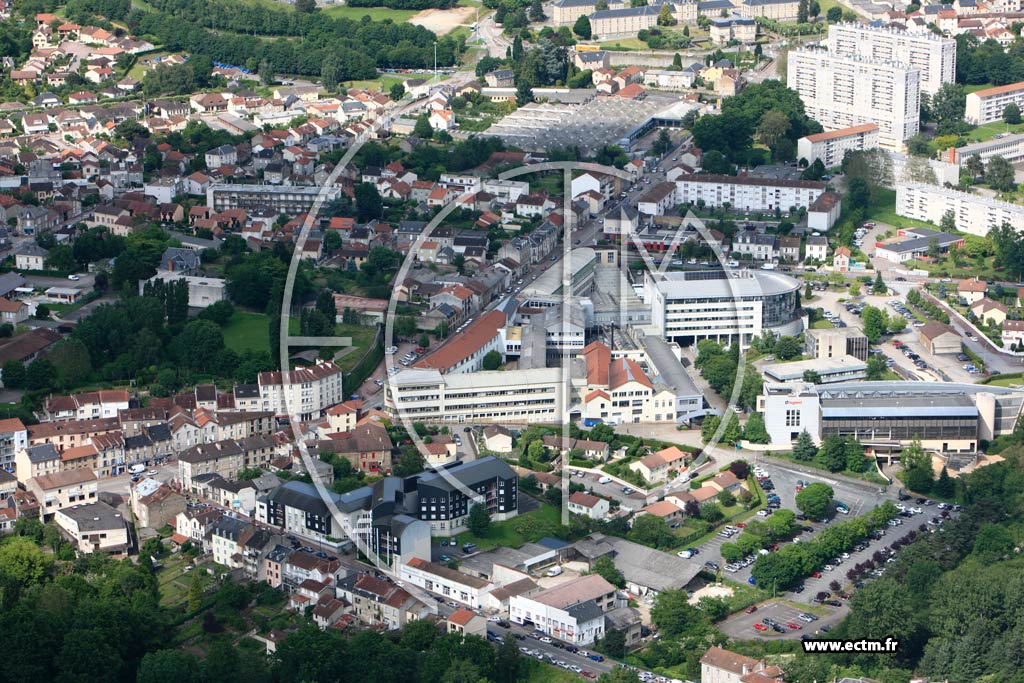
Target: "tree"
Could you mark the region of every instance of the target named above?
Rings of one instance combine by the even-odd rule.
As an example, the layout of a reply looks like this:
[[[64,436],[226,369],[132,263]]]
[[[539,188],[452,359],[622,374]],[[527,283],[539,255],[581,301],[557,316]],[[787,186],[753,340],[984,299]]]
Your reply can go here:
[[[45,553],[34,541],[26,537],[14,537],[4,542],[0,547],[0,572],[16,582],[24,589],[42,581],[50,572],[54,563],[53,557]]]
[[[83,382],[90,374],[92,367],[87,347],[81,340],[74,338],[66,338],[56,345],[47,357],[53,365],[60,385],[65,388],[73,387]]]
[[[573,31],[576,35],[585,40],[590,40],[592,33],[592,28],[588,17],[584,14],[579,17],[574,24]]]
[[[751,443],[766,444],[770,442],[770,437],[766,429],[763,413],[755,412],[749,418],[744,428],[744,438]]]
[[[969,175],[972,180],[982,177],[984,173],[984,164],[979,155],[977,154],[973,154],[966,159],[963,164],[963,168]]]
[[[511,637],[506,637],[498,648],[495,661],[496,683],[516,683],[519,677],[522,659],[519,654],[516,640]],[[430,624],[426,619],[421,621]],[[432,630],[436,632],[436,627]]]
[[[429,113],[422,113],[417,119],[413,132],[415,136],[424,139],[429,139],[433,136],[434,132],[429,120]]]
[[[1019,106],[1015,103],[1012,102],[1007,104],[1003,111],[1003,119],[1005,123],[1012,125],[1016,125],[1021,123],[1021,112]]]
[[[470,509],[467,522],[468,529],[475,537],[482,538],[487,535],[490,525],[491,520],[485,504],[479,503],[475,503]]]
[[[609,9],[609,6],[607,0],[598,0],[595,4],[595,11],[604,11]]]
[[[877,343],[887,330],[887,316],[885,312],[873,306],[865,306],[862,311],[861,316],[863,324],[863,330],[865,335],[871,343]]]
[[[939,227],[944,232],[955,232],[957,228],[956,221],[956,216],[952,210],[947,210],[941,218]]]
[[[764,113],[757,128],[757,133],[759,140],[770,148],[774,148],[777,142],[787,134],[791,126],[789,117],[782,111],[775,109],[771,109]]]
[[[521,79],[517,87],[516,99],[519,106],[524,106],[533,100],[533,92],[530,83],[524,79]]]
[[[1013,167],[1004,157],[996,155],[990,158],[985,168],[985,179],[989,186],[998,191],[1003,192],[1007,192],[1012,191],[1015,187],[1015,175]]]
[[[408,445],[402,448],[402,453],[394,467],[394,475],[400,477],[410,476],[422,472],[425,467],[425,460],[419,449],[412,445]]]
[[[530,21],[543,21],[547,16],[544,14],[541,0],[531,0],[529,12]]]
[[[881,271],[877,271],[875,279],[872,288],[872,293],[878,295],[885,295],[888,291],[888,287],[885,283],[882,277]]]
[[[501,365],[503,361],[502,354],[496,350],[490,350],[484,357],[482,361],[483,369],[490,371],[497,370]]]
[[[822,381],[820,374],[816,371],[809,369],[805,370],[802,377],[803,381],[812,384],[820,384]]]
[[[718,503],[723,507],[727,508],[736,504],[736,499],[733,493],[727,490],[722,490],[717,497]]]
[[[962,85],[955,83],[944,83],[932,97],[931,106],[932,117],[936,123],[940,135],[954,132],[962,124],[965,108],[965,93]]]
[[[800,354],[800,343],[795,337],[789,336],[782,336],[775,342],[774,353],[777,359],[784,361],[791,359]]]
[[[689,603],[689,597],[686,590],[671,589],[659,592],[650,611],[651,620],[658,628],[663,637],[671,638],[692,633],[702,626],[702,620],[699,610]]]
[[[801,461],[810,461],[816,456],[818,449],[808,431],[804,429],[799,434],[792,452],[795,459]]]
[[[716,415],[711,415],[703,418],[701,425],[701,438],[703,443],[709,443],[714,437],[721,423],[721,418]]]
[[[405,86],[401,83],[394,83],[391,87],[389,91],[389,96],[391,100],[395,101],[399,101],[404,97],[405,93]]]
[[[27,375],[26,368],[22,362],[16,359],[10,359],[4,362],[2,370],[3,383],[6,388],[15,389],[20,389],[25,387]]]
[[[842,8],[839,6],[830,7],[826,14],[827,21],[831,23],[836,23],[842,20]]]
[[[954,495],[955,491],[954,483],[950,477],[946,466],[944,465],[938,478],[932,488],[934,495],[943,498],[950,498]]]
[[[624,588],[626,584],[623,574],[615,565],[610,555],[603,555],[594,562],[592,569],[592,573],[597,574],[613,585],[619,588]]]
[[[675,70],[682,70],[682,58],[680,53],[675,53],[673,58],[672,69]],[[684,26],[684,35],[689,35],[688,26]]]
[[[658,26],[671,26],[676,24],[676,20],[668,4],[663,4],[658,14],[657,23]]]
[[[884,354],[873,354],[868,358],[867,365],[867,379],[871,381],[877,381],[883,379],[887,373],[888,369]]]
[[[796,494],[796,504],[798,509],[810,518],[815,519],[824,518],[827,514],[834,495],[833,489],[825,483],[815,482],[807,486]]]
[[[259,63],[258,72],[262,86],[271,86],[275,81],[275,73],[272,64],[270,60],[264,59]]]
[[[315,0],[295,0],[295,8],[297,12],[308,14],[314,12],[317,6]]]
[[[380,219],[383,213],[383,201],[377,189],[374,185],[367,183],[357,183],[354,188],[354,196],[356,201],[357,213],[356,219],[362,223],[368,222],[373,219]]]
[[[818,459],[829,471],[836,472],[844,469],[846,460],[845,455],[845,439],[837,435],[830,435],[826,437],[818,454]]]
[[[670,547],[674,542],[675,536],[664,519],[651,515],[645,515],[634,521],[628,535],[630,540],[650,547],[659,548]]]
[[[656,155],[661,156],[670,150],[672,146],[672,141],[667,129],[662,128],[659,133],[655,141],[652,145],[651,150]],[[663,7],[668,7],[668,5],[663,5]]]
[[[867,180],[861,177],[849,178],[847,185],[847,192],[846,199],[851,209],[859,208],[866,210],[870,202],[871,190]]]
[[[909,490],[920,493],[928,493],[933,485],[933,473],[930,456],[924,450],[919,439],[915,436],[910,445],[903,449],[901,456],[901,464],[903,468],[903,480]]]
[[[798,6],[798,10],[797,23],[808,23],[809,8],[808,0],[799,0]]]
[[[599,643],[600,650],[610,657],[616,659],[620,659],[625,656],[627,650],[626,647],[625,634],[619,629],[611,628],[607,630],[605,637]]]
[[[165,649],[145,654],[140,663],[137,675],[137,683],[180,683],[184,681],[199,680],[200,676],[199,662],[193,654],[171,649]]]
[[[820,6],[818,0],[810,0],[809,5],[809,15],[812,17],[818,17],[821,11]]]

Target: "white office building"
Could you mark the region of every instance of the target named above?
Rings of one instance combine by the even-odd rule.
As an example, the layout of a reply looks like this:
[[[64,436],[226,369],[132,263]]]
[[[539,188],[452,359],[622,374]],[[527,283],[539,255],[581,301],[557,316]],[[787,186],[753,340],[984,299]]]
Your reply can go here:
[[[676,181],[675,203],[693,206],[701,204],[710,207],[720,207],[727,203],[730,208],[748,211],[788,211],[794,207],[807,207],[825,192],[826,183],[817,181],[791,180],[745,176],[731,176],[704,174],[681,175]]]
[[[322,417],[327,408],[342,402],[346,398],[343,389],[343,375],[341,369],[331,361],[318,360],[314,366],[299,367],[288,372],[259,372],[258,382],[263,411],[273,411],[279,415],[295,415],[301,420],[308,420]]]
[[[864,151],[877,148],[879,144],[879,128],[877,124],[868,123],[846,128],[814,134],[800,138],[797,145],[799,159],[804,159],[809,166],[819,159],[826,168],[838,167],[848,151]]]
[[[966,95],[964,119],[969,123],[975,125],[981,125],[1003,120],[1003,113],[1006,106],[1011,103],[1015,103],[1019,107],[1024,109],[1024,82],[1017,83],[980,90]]]
[[[827,130],[836,130],[871,123],[879,126],[879,146],[896,150],[902,149],[904,141],[919,133],[920,86],[920,71],[916,68],[894,62],[884,62],[851,55],[839,55],[816,49],[792,51],[789,56],[787,85],[800,94],[808,116],[816,120]]]
[[[389,414],[423,422],[510,423],[561,423],[565,417],[563,410],[563,396],[567,379],[560,368],[536,368],[532,369],[505,371],[490,371],[442,375],[439,371],[430,369],[414,369],[404,370],[388,380],[384,407]]]
[[[797,280],[773,271],[749,270],[676,271],[659,274],[645,272],[643,300],[652,307],[652,325],[659,335],[682,346],[693,345],[703,339],[712,339],[728,345],[739,341],[742,349],[748,347],[751,339],[766,330],[782,335],[796,336],[803,330],[803,319],[798,315],[796,305],[800,284]]]
[[[943,83],[954,83],[956,66],[956,43],[953,39],[931,33],[911,33],[900,29],[855,23],[831,24],[826,45],[831,53],[856,56],[888,63],[905,64],[920,71],[920,91],[932,94],[936,93]]]
[[[938,225],[947,211],[953,211],[957,231],[985,237],[992,228],[1007,223],[1017,230],[1024,230],[1024,206],[933,185],[904,183],[897,184],[896,203],[896,215],[929,222]]]

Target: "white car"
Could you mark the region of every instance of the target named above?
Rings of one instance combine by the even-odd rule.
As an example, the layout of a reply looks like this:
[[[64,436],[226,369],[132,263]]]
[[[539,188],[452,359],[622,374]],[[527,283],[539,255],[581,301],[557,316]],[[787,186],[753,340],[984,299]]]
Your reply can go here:
[[[78,281],[80,280],[80,276],[72,274],[73,275],[69,275],[67,279],[71,281]]]

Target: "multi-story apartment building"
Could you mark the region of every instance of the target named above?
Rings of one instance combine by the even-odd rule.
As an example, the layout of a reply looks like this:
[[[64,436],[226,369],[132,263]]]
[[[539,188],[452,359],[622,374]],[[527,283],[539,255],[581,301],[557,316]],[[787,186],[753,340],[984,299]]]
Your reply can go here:
[[[485,505],[493,521],[500,521],[515,517],[518,513],[518,477],[508,464],[498,458],[490,456],[435,472],[418,475],[415,480],[419,519],[430,524],[432,535],[454,535],[465,531],[470,509],[477,504]]]
[[[21,450],[26,448],[28,444],[26,428],[19,418],[0,419],[0,469],[13,473],[15,469],[15,456]]]
[[[848,151],[864,151],[877,148],[879,144],[879,128],[877,124],[868,123],[846,128],[809,135],[799,139],[797,145],[797,157],[806,161],[809,166],[819,159],[826,168],[832,168],[840,165]]]
[[[901,29],[855,23],[831,24],[826,45],[831,53],[857,56],[882,62],[905,64],[920,71],[920,91],[931,94],[937,93],[942,84],[954,82],[956,69],[956,43],[953,39],[931,33],[911,33]]]
[[[1024,229],[1024,206],[933,185],[904,183],[896,185],[896,215],[934,223],[938,225],[947,211],[951,211],[956,220],[956,230],[985,237],[992,228],[1006,223],[1019,231]]]
[[[718,271],[677,271],[660,274],[644,273],[644,301],[652,306],[652,325],[658,335],[684,346],[694,345],[702,339],[712,339],[725,344],[738,343],[745,349],[752,338],[767,330],[780,334],[797,336],[804,326],[796,311],[800,284],[797,280],[773,271],[752,270]]]
[[[715,17],[710,20],[709,32],[712,42],[718,45],[725,45],[734,40],[747,44],[755,42],[757,30],[756,20],[752,18],[730,17]]]
[[[206,193],[207,205],[217,212],[233,209],[268,209],[287,215],[295,215],[308,212],[321,191],[325,192],[325,201],[332,201],[342,192],[340,188],[322,188],[318,186],[288,186],[245,184],[222,184],[218,183],[209,185]]]
[[[615,587],[599,575],[590,574],[529,596],[512,596],[509,605],[510,620],[518,624],[523,624],[528,621],[537,629],[554,638],[576,645],[589,645],[605,635],[605,614],[619,606]]]
[[[697,205],[701,203],[709,207],[719,207],[728,203],[730,208],[747,211],[788,211],[794,207],[807,207],[825,191],[825,182],[813,181],[702,174],[681,175],[676,181],[675,204]]]
[[[559,423],[563,420],[565,386],[562,369],[557,368],[537,368],[521,370],[448,374],[444,375],[433,369],[408,369],[394,376],[386,386],[385,411],[394,416],[403,415],[415,420],[426,422],[507,423]]]
[[[47,522],[59,510],[75,505],[97,502],[98,484],[96,476],[89,470],[81,470],[65,471],[42,475],[28,479],[25,483],[26,490],[34,495],[40,503],[39,513],[42,520]]]
[[[977,91],[967,94],[966,98],[964,118],[966,122],[975,125],[982,125],[1002,120],[1005,107],[1010,103],[1014,103],[1019,107],[1024,108],[1024,81]]]
[[[837,55],[818,49],[791,51],[789,58],[787,84],[800,94],[808,116],[819,122],[826,130],[842,129],[873,122],[879,126],[879,146],[899,151],[905,140],[919,133],[920,86],[920,70],[903,64],[866,59],[855,55]]]
[[[219,441],[207,444],[201,444],[188,449],[180,454],[178,463],[179,467],[179,479],[183,490],[198,493],[194,478],[203,474],[216,474],[226,479],[234,479],[242,470],[266,466],[276,454],[275,440],[267,436],[255,436],[243,439]]]
[[[640,31],[656,26],[661,5],[650,5],[637,7],[624,6],[620,8],[595,11],[589,17],[593,34],[605,39],[620,37],[633,37]]]
[[[345,398],[343,390],[343,376],[339,367],[332,362],[318,360],[316,364],[308,367],[300,367],[288,372],[260,372],[258,379],[263,411],[272,411],[279,415],[296,415],[300,420],[305,421],[322,417],[327,408],[342,402]]]
[[[744,18],[753,19],[760,17],[782,22],[789,21],[796,21],[799,13],[799,2],[795,0],[743,0],[740,4],[740,15]]]
[[[46,403],[45,408],[47,417],[52,420],[79,420],[117,417],[120,411],[129,409],[129,393],[125,390],[102,390],[71,395],[51,397]]]

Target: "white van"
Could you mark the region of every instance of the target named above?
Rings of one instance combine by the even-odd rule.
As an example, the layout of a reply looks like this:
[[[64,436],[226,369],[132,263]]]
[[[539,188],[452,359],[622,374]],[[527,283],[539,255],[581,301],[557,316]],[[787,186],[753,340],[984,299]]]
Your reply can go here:
[[[146,470],[145,466],[141,464],[137,464],[130,467],[128,471],[131,474],[135,475],[144,473]]]
[[[559,567],[553,567],[547,571],[547,576],[552,577],[558,576],[562,574],[563,570]]]
[[[598,481],[598,483],[603,484],[607,484],[611,482],[612,481],[610,477],[606,476],[602,476]]]

